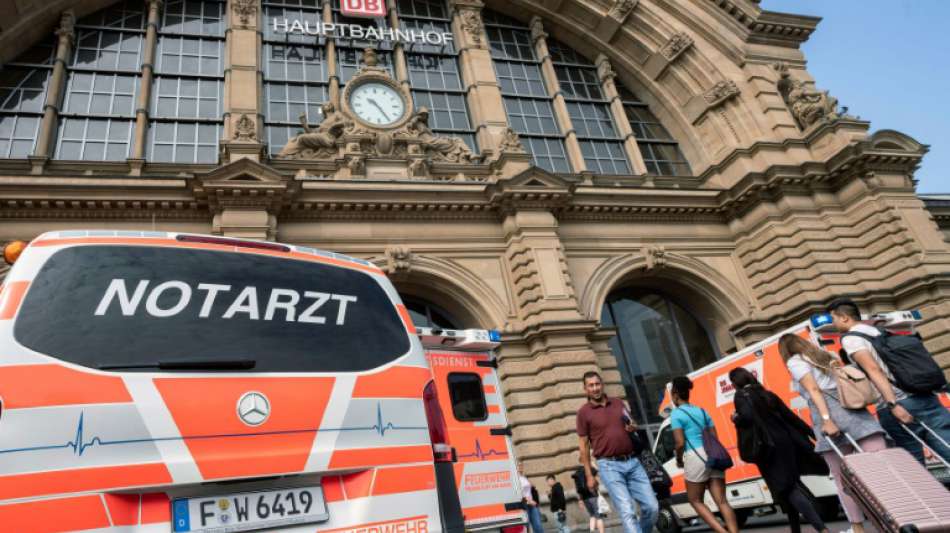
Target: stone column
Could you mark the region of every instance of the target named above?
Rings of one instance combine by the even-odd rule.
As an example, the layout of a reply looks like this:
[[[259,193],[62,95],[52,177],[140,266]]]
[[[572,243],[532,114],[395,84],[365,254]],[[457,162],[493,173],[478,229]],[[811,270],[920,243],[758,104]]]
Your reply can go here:
[[[325,49],[326,56],[325,61],[328,77],[328,96],[329,102],[333,103],[336,109],[341,109],[340,90],[340,81],[337,75],[337,66],[336,43],[334,38],[327,37]],[[324,23],[332,23],[333,19],[332,8],[330,3],[324,3],[322,16]]]
[[[452,27],[459,53],[460,68],[471,119],[476,128],[476,138],[482,153],[488,155],[496,153],[508,127],[508,123],[500,88],[496,78],[481,16],[481,11],[484,5],[480,0],[450,0],[449,5],[453,12]]]
[[[55,32],[58,37],[53,73],[50,81],[42,120],[32,160],[34,174],[41,173],[45,163],[51,155],[52,144],[56,129],[59,106],[62,100],[66,82],[66,64],[71,53],[73,44],[75,40],[75,14],[70,10],[62,14],[59,27]]]
[[[261,91],[263,84],[259,61],[262,44],[260,35],[258,2],[242,2],[231,0],[229,7],[229,26],[226,31],[225,56],[225,94],[223,103],[225,120],[222,163],[248,158],[257,161],[261,159],[264,147],[261,140],[262,124],[262,114],[259,106],[262,99]]]
[[[604,95],[610,102],[610,109],[613,119],[624,142],[624,149],[632,168],[632,173],[638,175],[645,175],[647,171],[634,134],[628,119],[615,83],[616,75],[606,55],[600,54],[596,60],[597,70]]]
[[[142,75],[138,103],[136,110],[136,118],[133,149],[131,157],[134,173],[138,174],[144,164],[147,134],[149,125],[149,112],[154,74],[155,57],[157,45],[157,29],[159,21],[159,11],[162,4],[162,0],[148,0],[148,8],[146,34],[143,47],[143,54]]]
[[[554,112],[562,133],[566,136],[565,143],[568,157],[571,163],[574,173],[579,173],[587,170],[583,155],[581,151],[577,136],[572,124],[564,97],[559,87],[559,83],[546,42],[547,33],[543,30],[543,25],[540,17],[534,16],[531,21],[531,32],[537,56],[541,59],[541,70],[550,95],[553,99]]]

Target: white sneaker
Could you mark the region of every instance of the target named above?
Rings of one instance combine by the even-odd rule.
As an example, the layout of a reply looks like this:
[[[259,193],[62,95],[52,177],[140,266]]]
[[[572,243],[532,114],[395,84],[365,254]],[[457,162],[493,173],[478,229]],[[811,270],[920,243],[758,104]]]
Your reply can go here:
[[[846,530],[841,531],[841,533],[854,533],[853,530],[854,529],[850,527]]]

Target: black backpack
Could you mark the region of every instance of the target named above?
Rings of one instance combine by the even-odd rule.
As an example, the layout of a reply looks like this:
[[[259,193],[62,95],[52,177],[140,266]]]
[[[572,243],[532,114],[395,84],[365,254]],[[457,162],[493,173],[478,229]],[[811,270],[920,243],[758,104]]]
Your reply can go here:
[[[943,372],[917,335],[896,335],[879,328],[880,336],[873,336],[857,332],[849,332],[845,334],[858,336],[869,341],[876,351],[894,378],[893,383],[902,390],[914,394],[925,394],[943,390],[947,385],[947,380]]]

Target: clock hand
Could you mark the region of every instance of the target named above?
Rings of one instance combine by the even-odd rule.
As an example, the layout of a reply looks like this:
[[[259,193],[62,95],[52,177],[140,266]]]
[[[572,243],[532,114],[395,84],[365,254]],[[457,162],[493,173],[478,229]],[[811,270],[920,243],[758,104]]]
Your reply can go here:
[[[376,107],[384,117],[387,121],[391,120],[382,107],[373,99],[368,99],[368,101]]]

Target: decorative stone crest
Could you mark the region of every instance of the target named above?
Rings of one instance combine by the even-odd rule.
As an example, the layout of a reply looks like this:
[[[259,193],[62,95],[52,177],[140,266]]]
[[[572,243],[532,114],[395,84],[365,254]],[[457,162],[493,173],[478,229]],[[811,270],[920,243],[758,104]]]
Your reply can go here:
[[[615,0],[615,1],[608,11],[607,16],[623,22],[637,4],[639,0]]]
[[[238,121],[235,124],[235,140],[242,141],[254,141],[256,138],[256,126],[255,121],[246,114],[242,114]]]
[[[828,91],[818,91],[807,86],[800,80],[793,78],[790,73],[786,63],[777,63],[772,66],[779,73],[780,78],[777,82],[777,88],[787,106],[800,127],[804,130],[821,121],[832,121],[840,117],[837,111],[837,99],[829,95]]]
[[[467,9],[460,12],[460,23],[461,27],[475,46],[481,48],[482,44],[482,21],[478,11]]]
[[[337,109],[331,101],[322,106],[324,118],[318,127],[314,128],[310,127],[305,114],[300,115],[300,119],[304,132],[290,139],[286,145],[282,148],[277,157],[287,159],[319,159],[337,156],[338,150],[337,145],[347,125],[345,118]]]
[[[661,55],[668,61],[672,62],[674,60],[692,45],[694,41],[686,32],[678,32],[670,37],[670,38],[667,42],[660,50]]]
[[[656,245],[648,247],[644,247],[642,251],[646,261],[645,271],[662,269],[667,265],[668,259],[666,256],[665,248],[660,245]]]
[[[409,272],[411,268],[412,258],[412,254],[410,248],[406,246],[388,246],[385,250],[386,263],[383,269],[388,275],[405,274]]]
[[[257,10],[257,0],[232,0],[233,11],[239,16],[241,24],[246,25],[250,24],[250,18],[256,14]]]
[[[714,107],[719,105],[730,99],[739,95],[740,91],[735,82],[731,80],[724,80],[718,82],[711,88],[703,93],[703,97],[709,107]]]
[[[507,127],[499,147],[499,153],[506,152],[525,153],[525,150],[517,133],[509,127]]]

